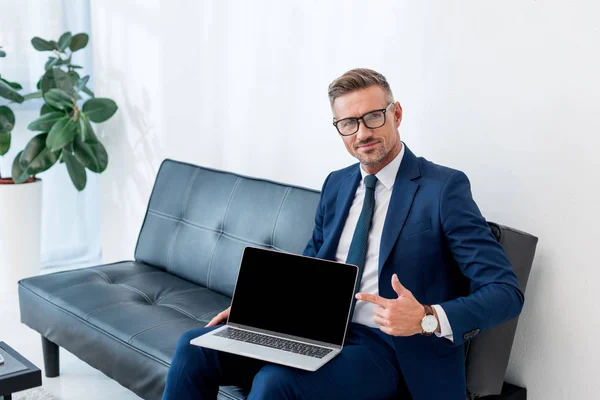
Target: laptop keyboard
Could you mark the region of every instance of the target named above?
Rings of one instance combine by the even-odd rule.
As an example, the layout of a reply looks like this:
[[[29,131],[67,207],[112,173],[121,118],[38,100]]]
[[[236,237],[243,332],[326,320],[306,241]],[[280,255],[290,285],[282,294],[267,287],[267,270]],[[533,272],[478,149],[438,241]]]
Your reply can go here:
[[[232,327],[228,327],[213,335],[217,336],[259,345],[308,356],[318,358],[322,358],[331,352],[331,349],[306,344],[256,333],[237,329]]]

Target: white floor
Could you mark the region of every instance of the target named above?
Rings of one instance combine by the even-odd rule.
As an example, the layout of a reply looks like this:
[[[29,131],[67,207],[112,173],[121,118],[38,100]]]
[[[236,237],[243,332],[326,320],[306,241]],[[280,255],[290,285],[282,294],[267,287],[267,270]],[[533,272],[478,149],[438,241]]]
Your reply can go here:
[[[132,400],[140,398],[100,372],[94,369],[64,349],[60,348],[60,376],[56,378],[45,378],[43,370],[43,361],[40,335],[20,322],[18,299],[16,294],[5,293],[0,291],[0,340],[6,343],[42,370],[43,388],[62,400],[104,400],[108,399],[121,400]]]

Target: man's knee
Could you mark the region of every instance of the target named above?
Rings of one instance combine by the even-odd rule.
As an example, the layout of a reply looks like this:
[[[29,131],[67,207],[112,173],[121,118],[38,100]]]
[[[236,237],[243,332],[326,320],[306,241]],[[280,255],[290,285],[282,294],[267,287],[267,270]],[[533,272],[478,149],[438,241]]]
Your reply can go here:
[[[178,341],[173,358],[174,362],[176,358],[180,362],[186,363],[191,360],[195,364],[201,364],[201,361],[206,361],[214,358],[211,353],[216,352],[215,350],[204,348],[190,344],[190,341],[196,337],[200,336],[212,330],[203,328],[189,331],[181,335]]]
[[[284,366],[269,364],[264,367],[258,372],[254,378],[251,391],[248,399],[268,399],[272,398],[285,399],[296,399],[300,398],[300,389],[297,380],[296,371],[290,368]]]

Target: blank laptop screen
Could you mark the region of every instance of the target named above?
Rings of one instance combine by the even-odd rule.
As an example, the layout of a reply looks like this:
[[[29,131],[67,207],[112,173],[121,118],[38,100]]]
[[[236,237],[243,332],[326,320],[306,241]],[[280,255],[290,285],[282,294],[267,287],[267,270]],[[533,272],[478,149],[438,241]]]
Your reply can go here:
[[[244,252],[233,299],[229,322],[342,346],[358,268],[349,265],[250,247],[247,247]]]

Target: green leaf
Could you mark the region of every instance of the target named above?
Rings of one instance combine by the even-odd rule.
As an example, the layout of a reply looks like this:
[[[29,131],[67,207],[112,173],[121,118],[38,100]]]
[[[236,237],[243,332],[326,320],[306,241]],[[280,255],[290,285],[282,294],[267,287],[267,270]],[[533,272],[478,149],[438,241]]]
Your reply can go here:
[[[73,82],[70,76],[61,69],[59,68],[54,68],[53,71],[54,82],[55,82],[57,88],[63,90],[69,94],[71,94],[74,92],[73,87]]]
[[[22,88],[23,87],[19,84],[15,82],[11,82],[3,78],[0,78],[0,80],[4,82],[10,86],[14,89],[17,90],[21,90]]]
[[[32,44],[35,49],[39,51],[50,51],[54,49],[54,48],[51,42],[45,40],[40,38],[41,37],[34,37],[31,41]]]
[[[53,68],[54,67],[64,65],[68,65],[71,60],[70,56],[68,59],[62,59],[54,57],[50,57],[46,63],[45,66],[45,70],[47,71]]]
[[[58,50],[62,52],[63,51],[68,47],[70,46],[72,40],[72,36],[71,32],[66,32],[59,38],[58,43]]]
[[[15,124],[15,116],[13,112],[9,107],[5,106],[0,106],[0,132],[5,134],[11,132]]]
[[[51,106],[58,109],[63,110],[69,110],[73,108],[74,104],[74,97],[65,91],[60,89],[54,88],[45,93],[44,96],[45,101]]]
[[[85,85],[82,89],[82,91],[91,96],[91,97],[95,97],[94,93],[86,86]]]
[[[71,42],[70,46],[70,50],[74,52],[83,48],[88,44],[89,36],[85,33],[80,33],[73,36]]]
[[[93,128],[91,124],[83,111],[79,120],[80,126],[80,131],[84,142],[89,144],[98,143],[98,139],[94,132]]]
[[[83,69],[83,67],[78,65],[71,65],[70,67],[73,69]]]
[[[54,74],[53,69],[49,69],[42,77],[41,80],[41,84],[39,88],[44,93],[48,92],[49,90],[57,87],[55,82],[54,79]]]
[[[94,122],[99,123],[106,121],[114,115],[118,108],[116,104],[113,100],[106,98],[94,98],[86,101],[83,106],[82,110],[86,115],[88,119]]]
[[[14,102],[21,103],[25,100],[23,96],[16,91],[13,87],[6,83],[2,80],[0,80],[0,97],[2,97],[6,99]]]
[[[100,173],[104,172],[108,164],[108,155],[104,146],[99,142],[91,144],[84,143],[78,135],[73,142],[74,155],[83,166],[96,173]]]
[[[12,178],[15,183],[23,183],[29,176],[29,175],[26,170],[22,168],[20,163],[21,161],[21,156],[23,152],[24,151],[20,151],[17,155],[13,161],[12,168]]]
[[[0,156],[5,155],[8,151],[10,147],[11,141],[11,134],[9,133],[0,133]]]
[[[47,113],[43,115],[39,118],[33,121],[28,125],[28,129],[34,131],[49,132],[55,123],[67,117],[63,111],[59,111],[57,112],[53,112]]]
[[[44,67],[46,71],[50,70],[53,67],[58,64],[59,59],[55,57],[49,57],[49,58]]]
[[[48,43],[52,46],[52,50],[58,50],[58,45],[56,41],[52,40],[48,41]]]
[[[20,160],[20,164],[21,168],[25,169],[29,175],[34,175],[45,171],[54,165],[57,160],[57,153],[51,151],[46,145],[48,134],[44,133],[35,136],[31,139],[23,151]]]
[[[85,169],[73,155],[67,149],[63,149],[62,153],[62,157],[65,162],[69,175],[76,189],[80,191],[84,189],[86,185],[87,176],[86,175]]]
[[[91,76],[87,75],[82,78],[78,79],[74,87],[76,91],[80,91],[83,87],[85,87],[90,77]],[[73,73],[77,74],[74,72],[73,72]],[[78,74],[77,76],[79,76]]]
[[[41,108],[40,111],[40,116],[52,112],[60,111],[60,110],[53,107],[45,103],[44,103]]]
[[[0,58],[5,57],[6,55],[6,53],[4,51],[0,50]]]
[[[65,118],[60,120],[53,125],[50,131],[46,140],[46,145],[51,151],[55,151],[59,150],[67,145],[72,142],[75,137],[77,133],[77,123],[70,118]]]
[[[40,91],[36,92],[34,92],[26,95],[25,94],[24,99],[27,100],[38,98],[42,98],[42,92]]]
[[[75,71],[70,71],[67,73],[74,87],[74,92],[78,91],[75,86],[76,86],[80,79],[80,75]]]

